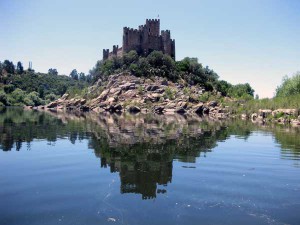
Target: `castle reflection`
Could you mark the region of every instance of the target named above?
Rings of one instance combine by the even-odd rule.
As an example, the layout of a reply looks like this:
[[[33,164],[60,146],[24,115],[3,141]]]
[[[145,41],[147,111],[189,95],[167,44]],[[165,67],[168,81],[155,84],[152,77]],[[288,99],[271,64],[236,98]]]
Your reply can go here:
[[[262,127],[243,121],[213,121],[199,117],[184,117],[180,115],[165,116],[159,115],[132,115],[124,114],[120,115],[112,114],[102,115],[90,113],[84,114],[71,114],[52,112],[25,111],[21,109],[5,109],[0,114],[0,147],[4,152],[14,149],[18,151],[24,148],[30,149],[30,144],[33,140],[40,139],[46,140],[51,143],[61,138],[67,138],[74,144],[79,140],[88,140],[88,147],[94,151],[95,156],[99,158],[101,168],[110,168],[110,173],[119,173],[121,186],[119,191],[123,194],[130,193],[141,194],[143,199],[149,199],[154,198],[159,194],[167,193],[166,186],[172,182],[173,159],[183,162],[195,162],[198,157],[205,156],[220,142],[234,135],[247,139],[252,131],[263,129],[273,133],[277,141],[282,144],[282,158],[284,158],[287,151],[292,152],[295,160],[300,160],[299,129],[293,128],[283,129],[276,127]]]

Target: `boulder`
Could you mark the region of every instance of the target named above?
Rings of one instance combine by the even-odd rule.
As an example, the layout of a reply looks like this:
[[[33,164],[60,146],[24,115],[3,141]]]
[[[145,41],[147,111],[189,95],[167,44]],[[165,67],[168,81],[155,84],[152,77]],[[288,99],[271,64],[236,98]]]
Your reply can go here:
[[[200,103],[194,106],[193,107],[194,112],[198,114],[203,114],[204,104],[202,103]]]
[[[161,81],[161,85],[169,86],[168,85],[168,81],[164,79],[164,80]]]
[[[189,96],[188,99],[188,101],[192,103],[195,103],[200,102],[194,97],[196,96]]]
[[[106,102],[109,104],[111,104],[117,101],[117,98],[115,97],[112,97],[108,98]]]
[[[269,117],[267,116],[272,114],[272,110],[268,109],[259,109],[258,114],[258,115],[263,117],[264,118]]]
[[[289,122],[293,125],[296,126],[300,126],[300,120],[298,119],[293,119]]]
[[[272,115],[275,116],[277,114],[281,113],[285,115],[296,115],[298,111],[297,109],[279,109],[272,111]]]
[[[185,114],[186,112],[186,110],[184,108],[180,107],[181,108],[178,108],[174,111],[177,113],[181,114]]]
[[[105,90],[101,93],[97,99],[100,100],[102,100],[103,101],[104,99],[105,101],[110,91],[111,90],[107,89]]]
[[[45,107],[48,108],[54,108],[58,106],[58,103],[59,102],[55,101],[50,103]]]
[[[86,99],[80,99],[80,104],[83,105],[86,103]]]
[[[158,85],[150,85],[146,87],[146,91],[151,91],[152,92],[160,88],[159,87]]]
[[[241,114],[241,119],[244,120],[248,119],[248,118],[247,114]]]
[[[128,83],[130,82],[124,84],[119,86],[119,88],[123,91],[125,91],[135,89],[135,83]]]
[[[254,121],[256,120],[258,116],[257,113],[253,113],[252,115],[251,113],[251,120]]]
[[[66,100],[69,96],[69,94],[65,93],[60,99],[62,100]]]
[[[208,104],[209,107],[216,107],[218,103],[215,101],[210,101]]]
[[[141,109],[137,106],[131,105],[133,106],[129,106],[127,110],[132,113],[136,113],[141,111]]]
[[[155,113],[159,113],[159,114],[163,112],[164,108],[164,106],[154,106],[154,111]]]
[[[122,111],[123,108],[121,104],[117,104],[114,106],[114,110],[117,111]]]
[[[210,111],[208,107],[204,106],[203,109],[203,114],[209,114],[209,110]]]
[[[87,105],[84,105],[80,106],[79,110],[83,112],[87,112],[91,110],[90,109]]]
[[[111,89],[110,90],[110,94],[116,96],[120,95],[121,93],[121,88],[113,88]]]
[[[177,106],[182,108],[186,109],[188,105],[187,102],[183,101],[179,101],[177,104]]]

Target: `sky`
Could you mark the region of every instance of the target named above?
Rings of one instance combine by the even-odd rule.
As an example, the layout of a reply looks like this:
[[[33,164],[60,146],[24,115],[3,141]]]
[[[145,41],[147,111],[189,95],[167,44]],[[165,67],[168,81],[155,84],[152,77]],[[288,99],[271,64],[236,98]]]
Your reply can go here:
[[[176,60],[180,60],[186,57],[197,57],[204,66],[208,65],[212,69],[219,74],[219,79],[225,80],[233,84],[244,83],[249,83],[260,97],[273,97],[277,86],[281,84],[284,75],[292,76],[295,72],[300,71],[300,0],[187,0],[183,1],[155,0],[144,1],[140,0],[103,0],[28,0],[24,1],[14,0],[0,0],[0,61],[8,59],[16,64],[20,60],[27,69],[30,60],[36,72],[47,72],[49,68],[56,68],[60,74],[69,75],[73,68],[86,73],[102,58],[102,51],[105,47],[111,49],[114,44],[122,46],[122,32],[124,26],[135,28],[145,23],[146,18],[152,19],[159,18],[161,22],[161,29],[171,29],[171,35],[176,41]]]

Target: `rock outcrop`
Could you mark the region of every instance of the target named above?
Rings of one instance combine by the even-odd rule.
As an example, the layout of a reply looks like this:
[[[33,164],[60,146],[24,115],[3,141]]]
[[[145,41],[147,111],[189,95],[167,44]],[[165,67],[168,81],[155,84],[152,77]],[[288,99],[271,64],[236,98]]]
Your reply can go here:
[[[187,115],[191,114],[206,115],[216,118],[223,119],[228,117],[229,113],[226,108],[225,108],[216,101],[202,102],[199,100],[199,96],[205,92],[204,89],[199,86],[184,86],[178,83],[174,83],[166,80],[160,77],[156,77],[152,80],[150,79],[138,77],[125,73],[119,73],[121,74],[111,75],[106,82],[100,81],[88,89],[91,95],[99,90],[103,90],[97,97],[88,100],[84,98],[71,98],[67,95],[65,95],[59,99],[47,105],[46,108],[50,108],[60,110],[68,110],[89,111],[102,112],[107,111],[112,112],[122,112],[127,111],[132,113],[145,112],[150,112],[158,114],[173,114],[175,113]]]

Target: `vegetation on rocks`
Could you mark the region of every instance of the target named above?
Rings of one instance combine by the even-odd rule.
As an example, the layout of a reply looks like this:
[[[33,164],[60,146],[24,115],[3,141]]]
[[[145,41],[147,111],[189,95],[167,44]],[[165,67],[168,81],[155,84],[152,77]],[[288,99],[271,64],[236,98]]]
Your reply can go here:
[[[254,91],[248,83],[244,84],[233,85],[223,80],[218,80],[219,77],[217,73],[212,70],[207,66],[205,67],[200,63],[199,63],[197,58],[191,58],[187,57],[179,61],[175,61],[169,56],[158,51],[154,51],[146,57],[139,57],[135,51],[131,51],[125,54],[121,57],[117,57],[104,61],[98,61],[95,66],[90,72],[95,82],[98,80],[106,81],[110,75],[122,72],[128,72],[138,77],[152,78],[157,76],[175,82],[180,83],[185,86],[188,87],[192,85],[199,85],[206,91],[218,93],[224,96],[228,96],[238,98],[245,98],[252,99],[253,97]]]

